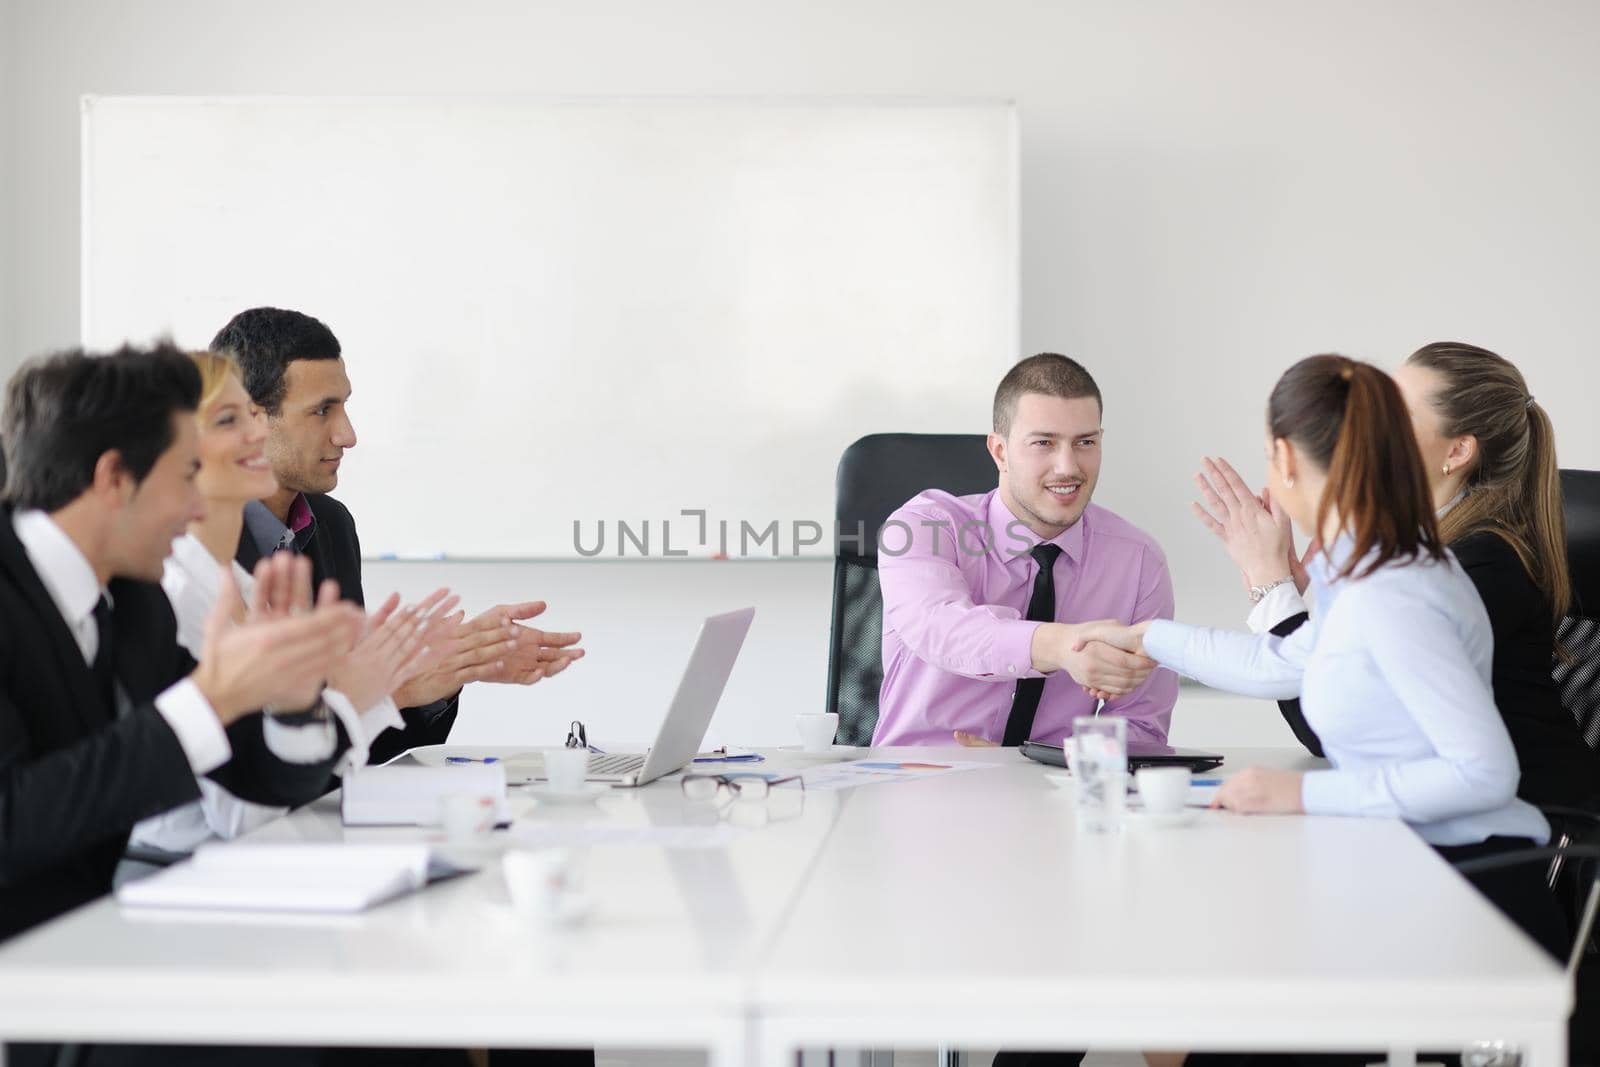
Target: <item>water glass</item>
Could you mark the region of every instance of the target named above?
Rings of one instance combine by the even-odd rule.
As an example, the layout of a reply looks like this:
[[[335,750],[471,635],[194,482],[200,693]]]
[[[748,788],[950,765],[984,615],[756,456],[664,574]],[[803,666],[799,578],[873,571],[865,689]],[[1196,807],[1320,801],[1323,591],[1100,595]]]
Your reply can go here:
[[[1078,717],[1073,724],[1073,733],[1066,741],[1071,772],[1075,785],[1077,822],[1080,830],[1091,833],[1120,833],[1126,800],[1127,775],[1126,721],[1117,716]]]

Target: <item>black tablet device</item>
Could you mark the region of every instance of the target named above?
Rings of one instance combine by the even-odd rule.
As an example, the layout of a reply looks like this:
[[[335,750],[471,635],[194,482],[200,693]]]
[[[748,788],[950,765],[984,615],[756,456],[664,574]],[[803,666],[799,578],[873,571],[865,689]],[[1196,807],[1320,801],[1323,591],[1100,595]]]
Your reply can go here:
[[[1218,754],[1143,742],[1130,742],[1128,756],[1130,772],[1144,767],[1185,766],[1196,772],[1212,769],[1222,764],[1224,758]],[[1023,755],[1038,762],[1059,767],[1067,767],[1067,761],[1062,747],[1030,741],[1023,743],[1020,750]]]

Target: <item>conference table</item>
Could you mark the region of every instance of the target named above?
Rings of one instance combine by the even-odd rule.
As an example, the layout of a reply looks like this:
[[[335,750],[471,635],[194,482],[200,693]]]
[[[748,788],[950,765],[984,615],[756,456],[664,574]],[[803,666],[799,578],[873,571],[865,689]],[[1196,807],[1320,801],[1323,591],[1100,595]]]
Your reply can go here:
[[[791,1063],[806,1048],[1339,1049],[1387,1051],[1391,1064],[1489,1039],[1512,1043],[1534,1067],[1564,1065],[1571,993],[1563,971],[1400,822],[1386,819],[1245,816],[1198,810],[1177,826],[1132,810],[1118,835],[1078,831],[1072,792],[1013,749],[872,749],[872,759],[984,765],[907,781],[805,791],[804,800],[717,808],[684,800],[675,775],[638,790],[612,790],[590,805],[545,805],[514,787],[512,829],[446,849],[483,869],[352,916],[134,910],[104,898],[0,946],[0,1039],[35,1040],[512,1047],[583,1046],[705,1049],[715,1067]],[[599,836],[576,853],[589,907],[583,921],[556,927],[513,906],[498,866],[502,849]],[[250,841],[444,841],[436,830],[343,828],[331,796],[256,832]],[[1303,752],[1229,750],[1221,775],[1247,766],[1314,767]],[[710,770],[814,771],[831,765],[770,749],[766,763]]]

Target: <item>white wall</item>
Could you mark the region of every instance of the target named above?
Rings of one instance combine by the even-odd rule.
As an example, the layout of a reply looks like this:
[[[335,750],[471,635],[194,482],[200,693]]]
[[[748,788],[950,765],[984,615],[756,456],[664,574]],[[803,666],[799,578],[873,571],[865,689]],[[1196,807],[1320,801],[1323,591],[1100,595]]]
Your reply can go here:
[[[1566,464],[1597,467],[1591,339],[1600,335],[1593,281],[1600,218],[1591,201],[1600,163],[1600,6],[1584,0],[1514,4],[1504,0],[1328,3],[1294,0],[1066,0],[755,2],[747,0],[469,0],[252,3],[241,0],[17,0],[13,45],[18,62],[14,213],[21,227],[0,273],[13,272],[15,321],[4,363],[77,339],[78,96],[84,93],[840,94],[1016,98],[1022,122],[1022,350],[1059,349],[1087,360],[1107,393],[1107,462],[1098,498],[1161,537],[1178,575],[1179,611],[1221,623],[1241,598],[1214,548],[1195,535],[1186,508],[1196,457],[1166,445],[1162,428],[1205,419],[1213,449],[1255,470],[1263,399],[1275,371],[1297,356],[1331,348],[1393,364],[1422,341],[1458,337],[1497,348],[1527,366],[1561,433]],[[745,586],[766,617],[817,630],[796,656],[795,686],[771,694],[774,721],[818,700],[826,571],[758,571]],[[598,616],[601,580],[555,579],[565,614]],[[627,674],[615,672],[618,705],[635,700]],[[228,249],[196,249],[225,266]]]
[[[794,744],[792,716],[802,711],[824,711],[832,563],[818,560],[770,561],[642,561],[490,563],[369,563],[363,572],[369,603],[397,588],[410,600],[448,584],[474,612],[499,602],[544,599],[551,606],[541,620],[549,630],[582,630],[588,657],[562,674],[529,688],[477,685],[468,688],[452,741],[470,744],[544,744],[560,742],[570,720],[579,718],[599,745],[647,741],[657,725],[691,647],[700,617],[754,603],[757,615],[712,726],[709,745]],[[1171,738],[1179,745],[1294,745],[1294,739],[1271,705],[1184,686]]]
[[[20,258],[16,224],[20,206],[15,191],[18,152],[17,123],[20,107],[18,90],[16,12],[13,0],[0,0],[0,367],[8,370],[18,351],[15,272]]]

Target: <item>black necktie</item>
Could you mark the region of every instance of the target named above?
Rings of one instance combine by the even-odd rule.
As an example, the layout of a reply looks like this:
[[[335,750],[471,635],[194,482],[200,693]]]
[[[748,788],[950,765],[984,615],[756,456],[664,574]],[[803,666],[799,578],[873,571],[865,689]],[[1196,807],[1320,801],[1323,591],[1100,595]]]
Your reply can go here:
[[[106,597],[102,594],[93,611],[98,637],[96,653],[91,666],[97,689],[105,703],[105,708],[115,717],[117,710],[114,684],[114,655],[110,605]]]
[[[1055,622],[1056,599],[1053,572],[1053,567],[1062,550],[1059,546],[1042,542],[1032,550],[1031,555],[1038,566],[1026,617],[1028,621]],[[1009,714],[1002,742],[1006,746],[1018,746],[1029,740],[1036,712],[1042,695],[1045,678],[1020,680],[1016,685],[1014,701]]]

